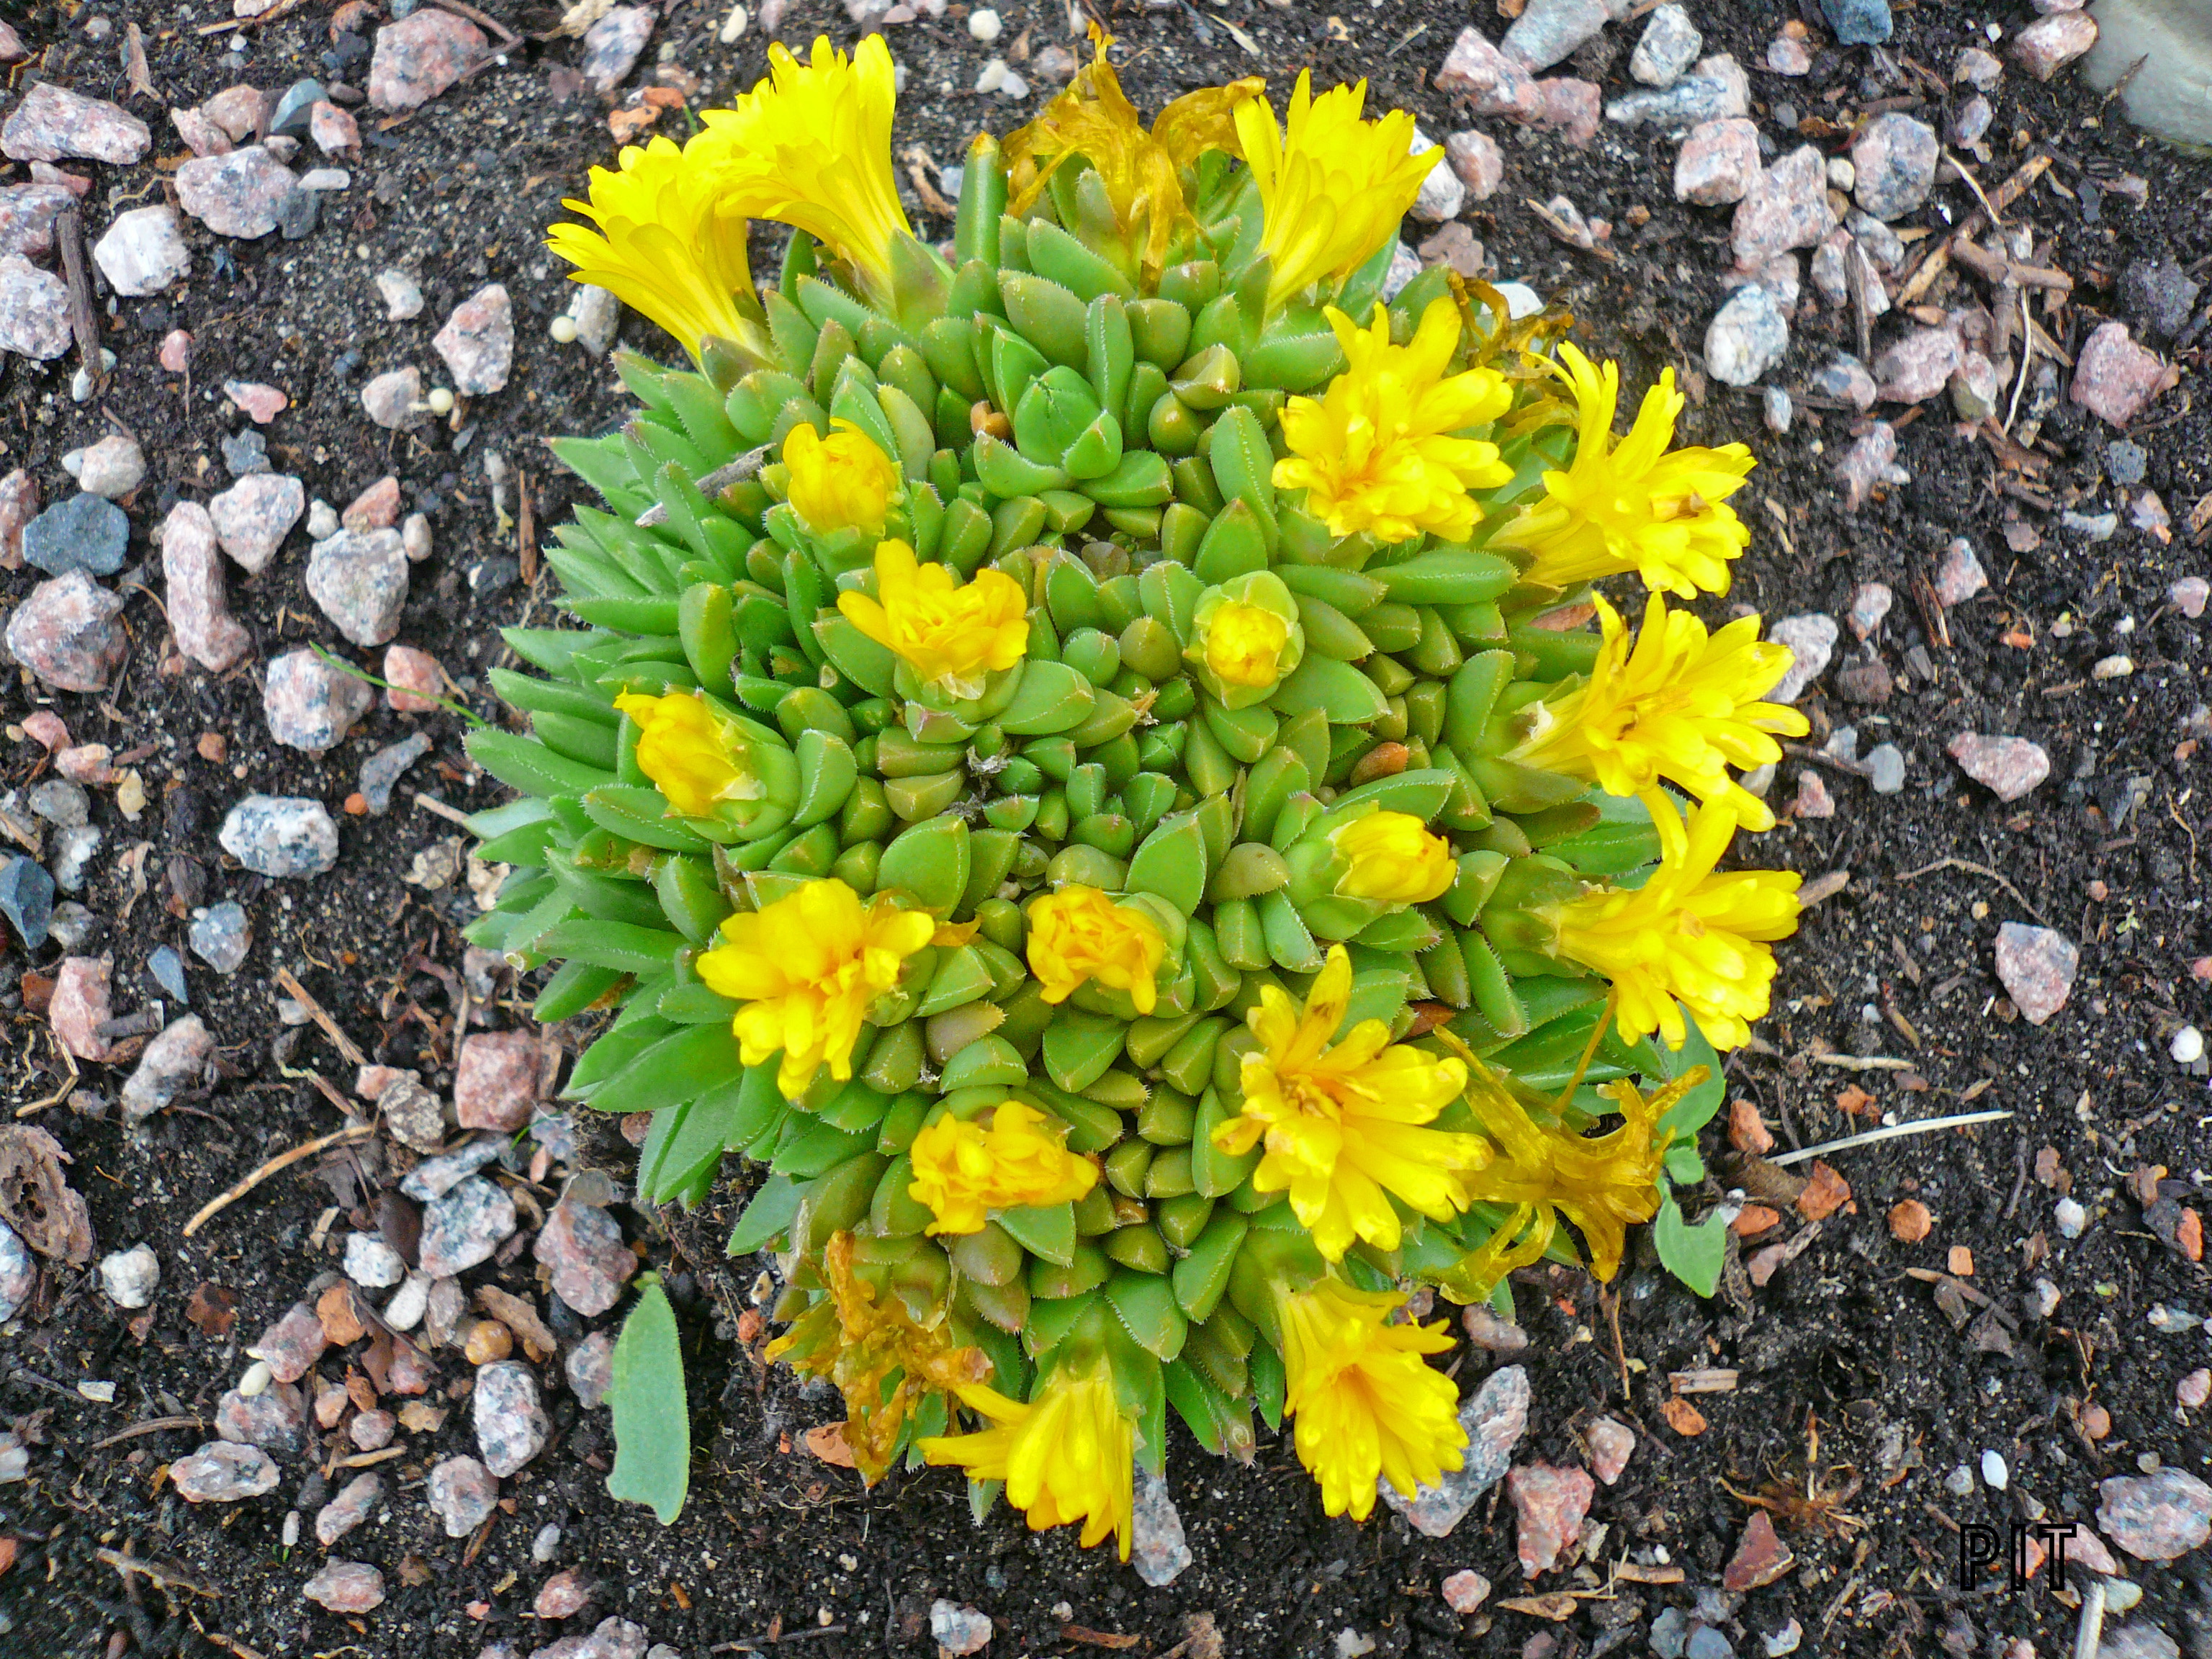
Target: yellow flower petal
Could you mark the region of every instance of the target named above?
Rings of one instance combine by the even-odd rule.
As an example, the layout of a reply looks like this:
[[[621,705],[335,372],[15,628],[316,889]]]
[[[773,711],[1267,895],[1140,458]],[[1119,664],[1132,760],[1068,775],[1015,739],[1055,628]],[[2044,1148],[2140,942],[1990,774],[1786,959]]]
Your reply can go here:
[[[1024,1511],[1032,1529],[1081,1522],[1080,1544],[1086,1548],[1113,1534],[1123,1561],[1129,1558],[1133,1524],[1133,1424],[1118,1404],[1111,1376],[1102,1361],[1081,1370],[1064,1366],[1038,1385],[1030,1403],[1018,1402],[984,1386],[961,1389],[962,1402],[991,1420],[993,1427],[968,1434],[921,1438],[917,1443],[928,1464],[963,1467],[972,1480],[1003,1480],[1008,1501]]]
[[[1157,1003],[1157,975],[1166,954],[1166,944],[1156,923],[1138,908],[1119,904],[1097,888],[1072,884],[1032,900],[1028,908],[1027,961],[1047,1002],[1058,1004],[1088,981],[1127,993],[1139,1014],[1150,1015]]]
[[[1487,367],[1445,374],[1462,330],[1457,307],[1446,298],[1427,307],[1414,339],[1404,347],[1391,345],[1388,314],[1378,303],[1371,326],[1363,331],[1333,307],[1326,313],[1346,354],[1348,368],[1332,381],[1322,398],[1292,398],[1282,413],[1280,425],[1291,453],[1274,465],[1273,481],[1279,489],[1305,489],[1308,508],[1339,536],[1364,532],[1384,543],[1399,543],[1427,531],[1447,541],[1465,539],[1477,515],[1470,489],[1494,488],[1510,480],[1494,444],[1449,434],[1496,421],[1510,409],[1512,393],[1501,374]]]
[[[680,692],[655,696],[627,692],[616,699],[615,708],[631,717],[640,728],[635,756],[640,767],[681,817],[713,818],[720,802],[760,799],[765,792],[763,783],[752,769],[747,741],[735,727],[717,717],[702,696]]]
[[[1731,584],[1729,564],[1747,545],[1749,532],[1724,499],[1740,488],[1754,462],[1744,444],[1667,451],[1684,400],[1669,368],[1646,395],[1630,434],[1615,447],[1611,430],[1618,397],[1618,368],[1608,362],[1601,371],[1571,343],[1561,343],[1556,371],[1575,392],[1579,410],[1577,455],[1569,471],[1545,473],[1546,499],[1526,507],[1493,536],[1491,545],[1533,554],[1528,580],[1563,588],[1610,574],[1637,570],[1650,588],[1689,599],[1701,591],[1725,594]]]
[[[1426,903],[1438,897],[1453,884],[1457,865],[1448,841],[1429,831],[1422,820],[1405,812],[1382,810],[1356,819],[1329,834],[1330,843],[1349,862],[1349,868],[1335,884],[1340,896],[1401,905]]]
[[[1287,111],[1285,126],[1280,127],[1264,97],[1240,102],[1234,112],[1237,131],[1266,216],[1261,250],[1273,259],[1273,273],[1267,304],[1270,312],[1321,279],[1342,277],[1365,262],[1396,230],[1442,151],[1412,152],[1415,118],[1405,111],[1393,111],[1372,123],[1361,118],[1367,82],[1334,88],[1317,99],[1312,95],[1310,71],[1302,71]]]
[[[1464,1065],[1389,1043],[1381,1021],[1364,1021],[1331,1047],[1346,1011],[1352,975],[1348,954],[1340,945],[1332,949],[1299,1016],[1279,991],[1268,986],[1246,1022],[1264,1047],[1242,1060],[1240,1114],[1215,1130],[1213,1146],[1233,1154],[1255,1144],[1249,1123],[1262,1125],[1266,1151],[1252,1177],[1257,1190],[1287,1192],[1294,1211],[1327,1259],[1336,1261],[1358,1237],[1386,1249],[1397,1247],[1401,1229],[1386,1194],[1438,1220],[1449,1220],[1465,1206],[1457,1175],[1486,1163],[1490,1151],[1480,1137],[1423,1127],[1462,1091]]]
[[[588,201],[564,200],[563,206],[595,222],[597,231],[573,223],[555,224],[548,231],[547,247],[577,268],[572,278],[605,288],[677,338],[696,360],[704,337],[729,338],[764,361],[774,356],[753,290],[747,255],[748,223],[743,208],[726,198],[712,171],[665,137],[656,137],[646,147],[627,147],[619,153],[617,170],[591,169]]]
[[[963,586],[951,570],[939,563],[919,564],[908,544],[894,540],[880,543],[875,556],[876,596],[852,590],[839,594],[838,608],[861,632],[902,659],[928,689],[953,700],[971,700],[983,696],[988,674],[1010,669],[1023,659],[1028,640],[1026,602],[1021,586],[1003,572],[985,568]]]
[[[1325,1513],[1364,1521],[1372,1510],[1381,1478],[1406,1497],[1462,1465],[1467,1437],[1457,1419],[1457,1392],[1450,1380],[1425,1364],[1420,1356],[1445,1351],[1453,1345],[1443,1325],[1386,1324],[1386,1317],[1406,1300],[1396,1293],[1364,1293],[1326,1277],[1307,1290],[1280,1297],[1285,1381],[1284,1413],[1295,1420],[1297,1456],[1322,1488]]]
[[[856,527],[870,537],[881,536],[890,506],[903,496],[899,469],[866,432],[848,418],[834,418],[832,434],[825,440],[809,422],[796,423],[786,439],[782,459],[789,471],[788,500],[808,530],[819,538]]]
[[[770,73],[729,109],[703,112],[705,130],[690,147],[713,171],[731,211],[791,224],[813,236],[853,264],[866,285],[888,287],[892,240],[910,230],[897,197],[890,143],[896,96],[894,65],[881,35],[871,34],[861,41],[849,61],[823,36],[815,40],[809,63],[799,63],[781,42],[769,46]]]
[[[1537,706],[1538,728],[1510,757],[1519,763],[1588,780],[1617,797],[1639,796],[1650,807],[1665,847],[1679,855],[1685,838],[1680,814],[1660,784],[1670,781],[1704,801],[1730,805],[1742,827],[1761,831],[1774,827],[1772,810],[1731,778],[1729,766],[1748,769],[1773,763],[1783,755],[1775,736],[1803,736],[1810,728],[1803,714],[1762,699],[1787,671],[1792,658],[1787,646],[1759,641],[1757,616],[1738,618],[1711,635],[1694,613],[1668,611],[1659,593],[1652,593],[1632,649],[1623,617],[1601,599],[1597,600],[1603,643],[1585,683]]]
[[[1676,1049],[1687,1037],[1681,1011],[1687,1009],[1716,1049],[1730,1049],[1748,1041],[1750,1022],[1765,1015],[1776,966],[1769,944],[1796,931],[1800,876],[1787,871],[1714,872],[1738,824],[1733,808],[1723,802],[1698,806],[1680,852],[1667,856],[1640,890],[1597,889],[1537,913],[1557,930],[1556,954],[1591,969],[1611,981],[1617,995],[1615,1018],[1622,1036],[1632,1042],[1656,1030]]]
[[[925,913],[897,909],[884,895],[864,902],[842,879],[815,880],[757,913],[732,915],[720,924],[721,940],[698,957],[699,977],[719,994],[745,1003],[732,1020],[744,1065],[757,1066],[781,1050],[778,1086],[788,1099],[800,1096],[823,1064],[840,1082],[852,1077],[852,1056],[871,1004],[897,984],[900,963],[929,942],[937,924]]]
[[[994,1109],[988,1128],[977,1121],[944,1117],[922,1129],[910,1148],[914,1175],[908,1194],[931,1210],[935,1218],[926,1231],[931,1234],[966,1234],[981,1231],[990,1211],[1074,1201],[1087,1194],[1097,1180],[1097,1167],[1088,1159],[1066,1152],[1060,1143],[1066,1131],[1034,1109],[1011,1099]]]

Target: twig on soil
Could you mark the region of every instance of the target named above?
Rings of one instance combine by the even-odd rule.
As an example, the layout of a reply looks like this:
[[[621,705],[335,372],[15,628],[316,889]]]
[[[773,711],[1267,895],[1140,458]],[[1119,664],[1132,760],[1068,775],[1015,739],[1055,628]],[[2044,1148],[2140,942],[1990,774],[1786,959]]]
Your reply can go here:
[[[1814,1063],[1856,1071],[1895,1070],[1906,1071],[1915,1069],[1916,1062],[1904,1059],[1884,1056],[1853,1056],[1828,1052],[1811,1054],[1808,1058]]]
[[[2101,1646],[2101,1632],[2106,1605],[2106,1581],[2101,1576],[2091,1575],[2088,1585],[2083,1595],[2080,1622],[2073,1650],[2073,1659],[2095,1659]]]
[[[159,1418],[132,1425],[94,1443],[89,1449],[93,1451],[103,1450],[121,1442],[141,1435],[181,1428],[205,1428],[205,1419],[196,1416],[175,1415]]]
[[[15,1115],[19,1119],[29,1116],[66,1100],[74,1090],[80,1078],[74,1055],[57,1040],[56,1047],[65,1063],[68,1072],[67,1079],[58,1090],[48,1097],[18,1108]]]
[[[76,208],[64,210],[55,222],[52,236],[60,258],[68,293],[71,328],[82,367],[95,387],[105,387],[108,376],[101,355],[92,285],[87,268],[81,216]]]
[[[1987,1310],[2008,1328],[2018,1330],[2018,1320],[2000,1304],[1984,1292],[1954,1275],[1927,1268],[1907,1267],[1905,1275],[1918,1281],[1938,1285],[1948,1285],[1967,1301]]]
[[[2009,1109],[1997,1109],[1888,1126],[1808,1147],[1767,1160],[1777,1166],[1786,1166],[1837,1152],[1893,1139],[1915,1135],[1940,1129],[2012,1118],[2014,1115]]]
[[[140,1574],[164,1589],[180,1589],[210,1599],[220,1599],[216,1590],[179,1569],[104,1547],[95,1548],[95,1559],[127,1577],[132,1573]]]
[[[279,967],[274,975],[278,984],[305,1008],[347,1060],[357,1067],[370,1064],[369,1060],[288,968]]]
[[[228,20],[200,27],[194,31],[197,35],[204,36],[252,27],[257,28],[279,19],[298,8],[304,0],[279,0],[279,3],[254,17]]]
[[[181,1234],[188,1238],[216,1214],[251,1191],[268,1177],[300,1161],[335,1146],[349,1144],[368,1138],[376,1127],[373,1121],[353,1124],[306,1143],[265,1163],[228,1189],[208,1203],[185,1224]],[[290,976],[282,969],[277,975],[281,981]]]
[[[457,824],[465,827],[469,815],[450,805],[434,795],[416,791],[413,795],[413,799],[419,809],[429,811]]]
[[[714,1645],[708,1650],[711,1653],[764,1651],[768,1647],[789,1644],[814,1638],[847,1633],[848,1627],[840,1624],[823,1626],[815,1626],[789,1632],[738,1639]]]
[[[2039,921],[2048,925],[2048,920],[2038,908],[2028,902],[2006,878],[1984,865],[1952,856],[1948,856],[1894,878],[1899,881],[1908,881],[1945,868],[1957,868],[1984,876],[1997,883]]]

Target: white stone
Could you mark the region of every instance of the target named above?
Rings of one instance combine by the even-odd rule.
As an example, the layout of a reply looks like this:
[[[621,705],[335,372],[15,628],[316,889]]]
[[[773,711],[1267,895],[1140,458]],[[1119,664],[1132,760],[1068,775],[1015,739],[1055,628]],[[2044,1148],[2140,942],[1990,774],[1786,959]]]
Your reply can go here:
[[[111,1253],[98,1264],[104,1291],[118,1307],[134,1310],[144,1307],[149,1303],[161,1279],[161,1265],[152,1248],[141,1243],[129,1250]]]
[[[112,289],[125,296],[142,296],[159,292],[188,274],[191,258],[182,235],[179,210],[170,205],[158,204],[129,210],[118,215],[93,248],[94,258]]]

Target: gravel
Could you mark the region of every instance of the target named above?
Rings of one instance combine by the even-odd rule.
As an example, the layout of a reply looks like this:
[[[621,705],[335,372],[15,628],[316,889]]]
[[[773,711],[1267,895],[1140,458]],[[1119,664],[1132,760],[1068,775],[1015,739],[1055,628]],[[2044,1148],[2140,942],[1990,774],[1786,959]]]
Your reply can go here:
[[[218,836],[221,846],[253,873],[276,878],[297,878],[320,874],[336,865],[338,849],[336,826],[319,800],[254,794],[239,802],[227,815]]]
[[[259,1448],[222,1441],[204,1443],[196,1452],[169,1465],[169,1486],[189,1503],[233,1503],[267,1494],[277,1486],[280,1473],[273,1462]]]
[[[101,1259],[99,1268],[103,1291],[119,1307],[134,1310],[148,1306],[161,1280],[161,1264],[152,1248],[142,1243],[126,1250],[112,1253]]]
[[[513,1475],[538,1455],[547,1443],[551,1428],[540,1406],[536,1376],[526,1364],[513,1361],[499,1361],[479,1368],[471,1397],[472,1419],[483,1467],[495,1476]]]

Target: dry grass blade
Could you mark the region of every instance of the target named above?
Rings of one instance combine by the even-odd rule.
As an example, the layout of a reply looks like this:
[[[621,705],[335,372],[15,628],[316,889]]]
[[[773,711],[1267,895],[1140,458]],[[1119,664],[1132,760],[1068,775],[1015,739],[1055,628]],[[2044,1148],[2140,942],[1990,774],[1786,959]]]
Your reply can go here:
[[[100,1547],[95,1549],[95,1559],[126,1576],[136,1573],[165,1589],[177,1589],[212,1600],[220,1599],[216,1589],[196,1578],[180,1568]]]
[[[248,1193],[270,1176],[298,1162],[334,1146],[367,1139],[375,1129],[374,1121],[354,1124],[310,1141],[272,1158],[202,1207],[184,1226],[181,1235],[189,1238],[210,1218]]]
[[[307,991],[289,969],[279,967],[275,973],[276,981],[292,998],[301,1005],[349,1062],[357,1067],[369,1064],[368,1057],[339,1027],[315,998]]]

